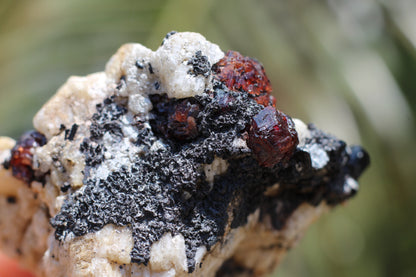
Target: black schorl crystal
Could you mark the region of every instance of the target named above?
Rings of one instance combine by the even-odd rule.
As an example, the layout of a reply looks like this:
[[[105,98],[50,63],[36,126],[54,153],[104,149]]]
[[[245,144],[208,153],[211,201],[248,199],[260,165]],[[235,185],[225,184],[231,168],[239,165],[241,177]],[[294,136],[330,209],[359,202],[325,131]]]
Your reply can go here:
[[[202,51],[197,51],[190,61],[189,60],[188,65],[192,65],[192,69],[189,73],[194,75],[196,76],[201,75],[205,77],[206,77],[210,76],[211,70],[211,65],[209,61],[207,56],[202,55]]]

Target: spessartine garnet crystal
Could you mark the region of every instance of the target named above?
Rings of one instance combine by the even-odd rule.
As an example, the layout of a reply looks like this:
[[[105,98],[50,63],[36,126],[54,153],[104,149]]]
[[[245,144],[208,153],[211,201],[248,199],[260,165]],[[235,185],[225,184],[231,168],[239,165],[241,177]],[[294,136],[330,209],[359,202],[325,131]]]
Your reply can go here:
[[[269,80],[262,65],[256,60],[250,57],[246,57],[235,51],[228,51],[222,59],[213,66],[213,72],[216,79],[225,84],[228,89],[236,91],[243,91],[249,93],[251,97],[255,99],[257,103],[266,106],[270,105],[275,106],[276,101],[274,97],[270,95],[272,88]]]
[[[17,178],[29,184],[34,180],[34,172],[32,168],[33,154],[33,148],[42,146],[46,144],[46,139],[43,135],[36,131],[29,131],[23,134],[17,143],[14,147],[11,152],[11,158],[8,164],[12,169],[12,174]]]
[[[282,161],[288,161],[294,152],[299,141],[292,119],[283,113],[272,107],[267,107],[253,117],[247,142],[248,147],[252,150],[255,158],[261,166],[272,167]]]
[[[165,95],[151,95],[150,98],[154,106],[154,111],[156,118],[152,122],[154,127],[154,131],[163,135],[167,139],[172,139],[176,141],[189,141],[195,138],[199,135],[197,123],[196,119],[200,111],[200,106],[193,98],[185,99],[180,99],[173,101]]]

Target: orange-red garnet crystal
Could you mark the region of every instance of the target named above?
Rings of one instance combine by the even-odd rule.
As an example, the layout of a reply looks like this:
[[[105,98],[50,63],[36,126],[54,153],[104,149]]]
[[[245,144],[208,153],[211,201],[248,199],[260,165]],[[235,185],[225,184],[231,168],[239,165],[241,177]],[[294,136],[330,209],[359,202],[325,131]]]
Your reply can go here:
[[[235,51],[228,51],[222,59],[213,66],[213,71],[215,78],[224,84],[229,89],[235,91],[245,91],[260,104],[264,106],[274,105],[275,101],[273,96],[269,95],[272,89],[269,79],[267,77],[263,67],[258,61],[250,57],[246,57]]]
[[[266,107],[256,115],[253,117],[249,132],[247,143],[248,147],[252,150],[254,158],[258,161],[261,166],[272,167],[280,162],[289,160],[293,154],[298,144],[298,137],[293,122],[290,117],[272,107]]]
[[[34,147],[42,146],[46,143],[46,139],[43,135],[36,131],[31,131],[24,133],[15,146],[11,151],[11,158],[9,164],[11,167],[13,176],[24,181],[29,184],[34,178],[34,173],[32,168],[32,164],[33,154],[32,152]]]
[[[196,120],[197,115],[200,110],[198,104],[193,104],[186,99],[178,102],[173,112],[168,119],[168,125],[167,123],[168,133],[170,136],[179,140],[189,140],[194,138],[198,136],[198,130]]]

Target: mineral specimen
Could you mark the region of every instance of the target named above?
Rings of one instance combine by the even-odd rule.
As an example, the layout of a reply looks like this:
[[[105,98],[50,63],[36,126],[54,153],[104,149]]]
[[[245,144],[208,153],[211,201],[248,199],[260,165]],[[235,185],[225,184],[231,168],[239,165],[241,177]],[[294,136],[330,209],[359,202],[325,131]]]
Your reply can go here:
[[[286,252],[299,238],[310,223],[326,210],[354,195],[358,188],[357,179],[370,161],[366,152],[359,146],[350,147],[340,140],[277,110],[270,83],[260,62],[232,51],[225,53],[197,33],[168,33],[159,49],[152,51],[139,44],[128,44],[121,47],[108,63],[104,72],[82,77],[72,77],[34,117],[35,132],[23,135],[16,145],[10,139],[0,138],[0,249],[15,257],[40,276],[216,276],[263,275],[271,272]]]

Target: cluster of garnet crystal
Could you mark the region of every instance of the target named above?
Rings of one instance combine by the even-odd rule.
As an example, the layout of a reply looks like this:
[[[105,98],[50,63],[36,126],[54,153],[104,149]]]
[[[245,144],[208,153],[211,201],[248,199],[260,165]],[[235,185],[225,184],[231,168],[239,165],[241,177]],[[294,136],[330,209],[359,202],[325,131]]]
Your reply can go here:
[[[250,98],[263,106],[262,110],[247,123],[247,144],[252,151],[254,157],[261,166],[272,167],[281,162],[287,161],[292,156],[298,143],[298,137],[291,118],[276,109],[274,97],[270,95],[272,88],[262,65],[256,60],[242,56],[239,52],[229,51],[221,60],[212,67],[214,80],[218,81],[225,85],[229,90],[248,94]],[[165,95],[149,95],[153,104],[155,117],[150,121],[155,132],[161,134],[166,138],[184,142],[192,140],[199,136],[198,124],[197,119],[202,108],[200,103],[194,98],[178,99],[170,99]],[[222,113],[233,113],[232,104],[236,99],[232,95],[220,89],[211,95],[217,103]]]
[[[261,166],[272,167],[278,163],[289,159],[293,154],[298,143],[298,138],[293,122],[290,117],[275,109],[276,99],[269,94],[272,90],[270,82],[265,73],[263,66],[257,60],[243,56],[239,53],[234,51],[228,51],[223,59],[213,66],[214,78],[226,85],[230,90],[247,92],[257,103],[266,107],[253,117],[248,134],[247,144],[252,151],[254,156]]]
[[[262,65],[256,60],[242,56],[239,52],[228,51],[224,58],[214,65],[212,69],[214,79],[224,84],[229,90],[248,94],[254,101],[263,106],[263,110],[253,117],[247,128],[248,132],[247,144],[252,151],[254,157],[261,166],[272,167],[281,162],[287,161],[292,156],[298,143],[298,137],[291,118],[275,109],[275,99],[270,94],[272,88]],[[185,142],[197,138],[199,134],[197,118],[202,108],[195,98],[177,99],[170,99],[165,95],[150,95],[154,108],[155,118],[150,121],[157,133],[161,134],[166,138]],[[215,98],[223,113],[233,112],[230,106],[236,99],[230,94],[219,90],[211,96]]]
[[[272,88],[269,80],[267,77],[263,67],[258,61],[249,57],[245,57],[238,52],[234,51],[228,51],[222,59],[214,65],[212,69],[214,74],[214,78],[226,85],[230,90],[237,91],[245,91],[256,100],[256,102],[264,106],[268,106],[270,105],[275,106],[276,99],[270,95]]]
[[[36,147],[42,146],[46,144],[46,139],[43,135],[36,131],[29,131],[23,134],[17,143],[11,151],[11,158],[8,164],[12,169],[13,176],[29,184],[34,180],[34,172],[32,168],[33,154],[33,148]]]

